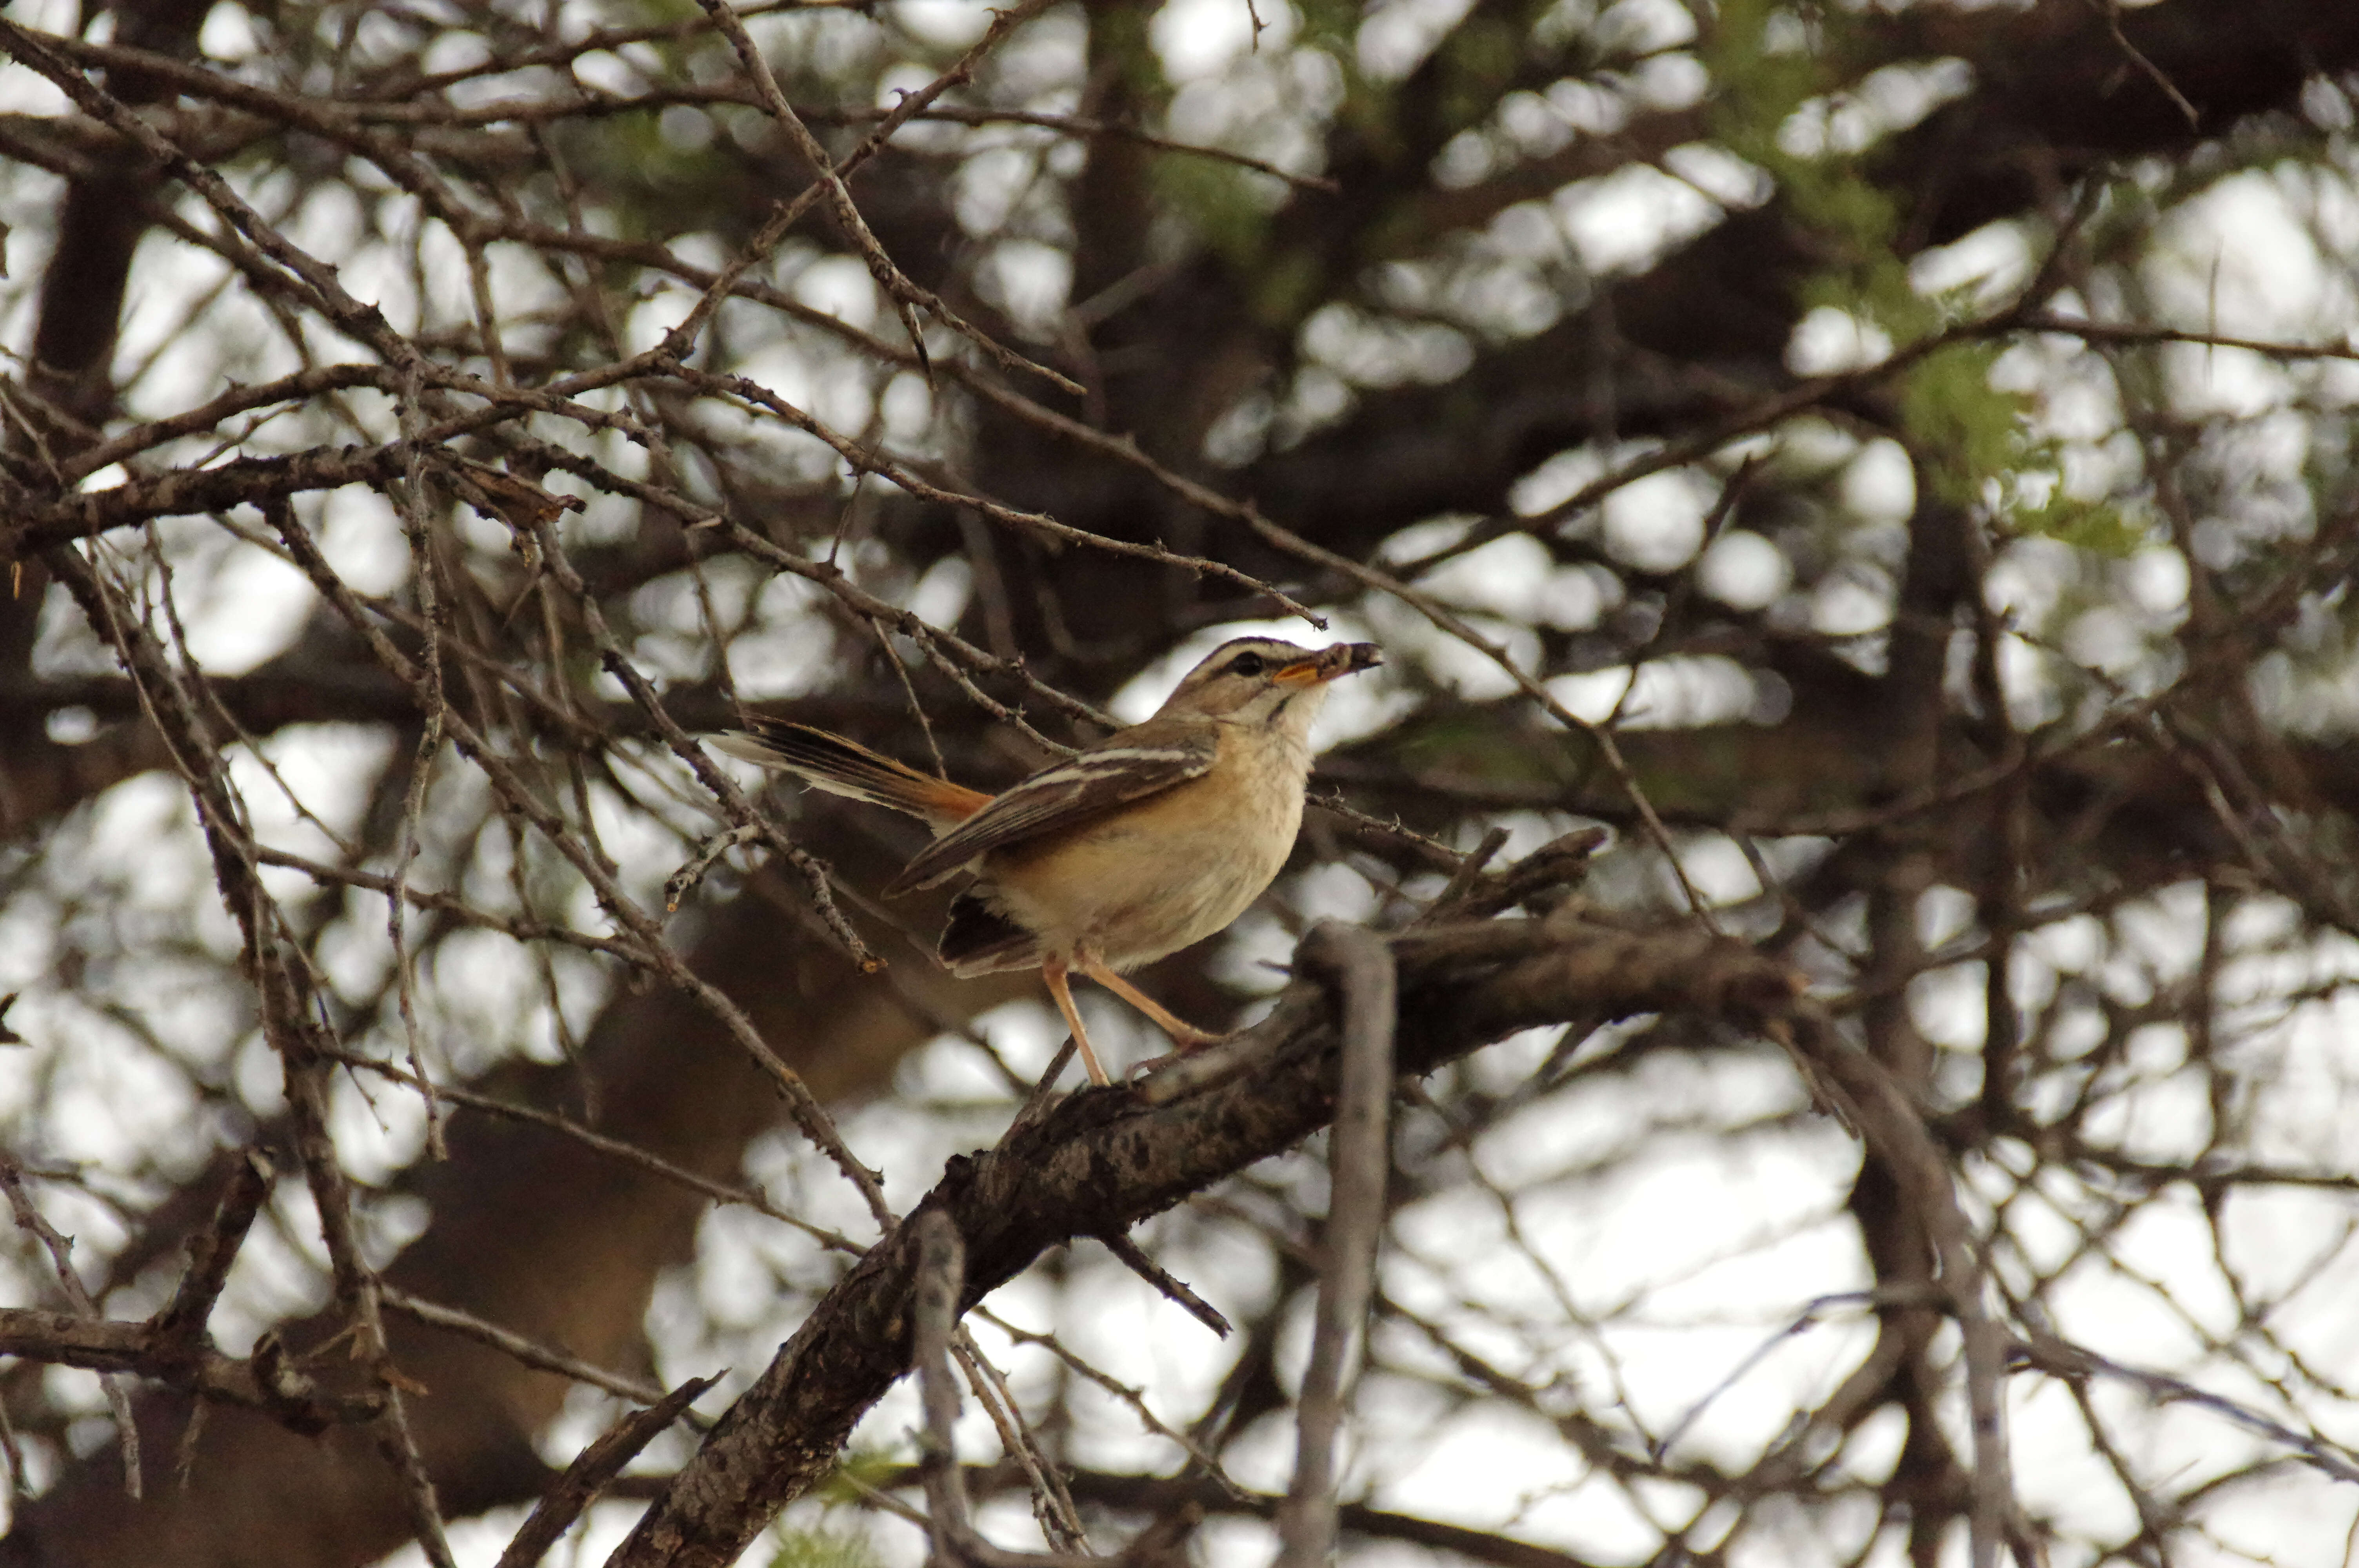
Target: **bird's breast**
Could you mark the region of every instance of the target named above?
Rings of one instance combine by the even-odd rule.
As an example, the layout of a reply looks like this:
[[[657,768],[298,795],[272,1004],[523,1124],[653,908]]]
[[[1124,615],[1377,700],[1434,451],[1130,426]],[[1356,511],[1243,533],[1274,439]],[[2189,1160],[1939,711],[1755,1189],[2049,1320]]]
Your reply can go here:
[[[1223,734],[1214,766],[1204,775],[1047,838],[995,851],[980,868],[1013,916],[1041,937],[1045,947],[1066,954],[1085,946],[1116,969],[1142,966],[1225,928],[1248,907],[1282,868],[1299,832],[1309,766],[1308,749],[1284,732]]]

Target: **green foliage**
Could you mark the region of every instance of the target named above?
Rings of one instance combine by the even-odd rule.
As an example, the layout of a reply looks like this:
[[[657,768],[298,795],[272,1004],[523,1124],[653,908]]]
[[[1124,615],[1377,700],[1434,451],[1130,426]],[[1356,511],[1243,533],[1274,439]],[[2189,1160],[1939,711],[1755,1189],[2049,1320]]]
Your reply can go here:
[[[862,1502],[864,1487],[872,1489],[883,1488],[893,1481],[907,1460],[907,1455],[898,1456],[878,1450],[847,1450],[825,1481],[814,1489],[812,1496],[826,1504]]]
[[[1699,51],[1714,81],[1717,131],[1738,155],[1756,158],[1775,154],[1776,130],[1793,111],[1823,87],[1822,67],[1810,51],[1779,47],[1772,40],[1772,23],[1780,12],[1775,0],[1724,0]]]
[[[1515,80],[1527,40],[1524,31],[1505,16],[1478,13],[1468,17],[1442,42],[1437,62],[1440,75],[1439,107],[1443,130],[1463,130],[1488,119],[1505,89]]]
[[[657,36],[647,38],[633,46],[658,70],[693,75],[693,63],[699,55],[713,56],[726,48],[715,37],[663,36],[660,30],[694,20],[701,13],[693,0],[640,0],[620,8],[608,25],[647,29]]]
[[[1985,507],[2003,529],[2016,535],[2044,536],[2108,557],[2125,557],[2144,544],[2144,533],[2114,503],[2074,498],[2065,487],[2062,442],[2036,435],[2030,424],[2031,397],[1992,386],[1988,376],[2002,350],[1998,344],[1974,342],[1946,346],[1912,365],[1901,385],[1901,420],[1919,458],[1919,470],[1948,502]]]
[[[1985,481],[2010,468],[2023,453],[2028,399],[1992,388],[1987,378],[1999,351],[1994,344],[1976,342],[1948,346],[1926,356],[1908,372],[1901,385],[1901,418],[1919,454],[1920,467],[1932,477],[1946,499],[1963,504],[1979,499]]]
[[[1149,28],[1150,8],[1111,6],[1099,8],[1092,16],[1090,47],[1092,60],[1101,67],[1111,65],[1118,73],[1130,95],[1140,104],[1163,104],[1169,98],[1169,85],[1163,74],[1161,59],[1152,42]]]
[[[1297,247],[1271,256],[1252,281],[1250,297],[1256,318],[1274,329],[1291,330],[1323,302],[1320,291],[1327,275],[1320,255]]]
[[[1152,163],[1152,178],[1159,200],[1189,223],[1204,243],[1234,267],[1248,269],[1260,260],[1267,234],[1270,211],[1266,193],[1254,186],[1261,177],[1234,165],[1210,158],[1182,155],[1164,155]]]
[[[1594,749],[1584,736],[1551,734],[1537,744],[1532,731],[1518,718],[1499,709],[1470,706],[1442,708],[1396,732],[1395,753],[1416,765],[1434,765],[1462,775],[1496,783],[1549,785],[1569,783],[1594,763]]]
[[[1899,196],[1876,183],[1862,158],[1837,154],[1800,156],[1779,145],[1780,132],[1797,111],[1843,84],[1843,18],[1840,14],[1769,0],[1726,0],[1701,51],[1719,88],[1714,127],[1727,146],[1772,176],[1789,220],[1810,230],[1826,264],[1799,287],[1803,305],[1835,308],[1870,324],[1904,350],[1967,319],[1968,295],[1930,297],[1918,291],[1897,250],[1906,215]],[[1904,373],[1898,385],[1900,420],[1924,478],[1954,504],[1985,506],[2007,531],[2052,537],[2100,554],[2123,556],[2142,543],[2141,533],[2112,504],[2074,499],[2065,490],[2060,443],[2034,434],[2032,398],[1992,386],[1989,376],[2004,344],[1963,341],[1927,354]]]
[[[679,233],[724,222],[743,223],[743,192],[735,178],[734,162],[712,146],[686,146],[664,133],[658,114],[642,113],[612,116],[589,130],[576,130],[558,136],[561,151],[584,185],[597,191],[625,239],[668,240]]]
[[[768,1568],[876,1568],[878,1560],[867,1539],[860,1534],[824,1528],[795,1530],[780,1530],[775,1534],[779,1545],[769,1559]]]
[[[1332,55],[1349,76],[1356,78],[1357,34],[1364,15],[1358,0],[1294,0],[1298,46],[1319,48]]]
[[[1808,31],[1797,26],[1797,14],[1767,0],[1728,0],[1701,51],[1718,86],[1713,130],[1729,149],[1773,177],[1791,219],[1814,232],[1831,262],[1825,271],[1803,286],[1804,304],[1828,304],[1864,316],[1902,343],[1930,330],[1934,314],[1916,293],[1895,251],[1903,216],[1895,197],[1871,180],[1854,158],[1800,155],[1788,151],[1779,142],[1781,129],[1807,103],[1842,85],[1839,49],[1798,47],[1807,36],[1814,46],[1838,37],[1842,20],[1813,16]]]
[[[2123,560],[2147,545],[2148,533],[2113,502],[2084,500],[2069,495],[2061,481],[2059,443],[2044,440],[2034,457],[1997,477],[1994,512],[2004,527],[2017,535],[2049,537],[2099,557]]]
[[[840,1508],[860,1508],[866,1504],[862,1488],[882,1489],[897,1479],[907,1459],[883,1451],[871,1449],[847,1451],[832,1472],[810,1495],[821,1508],[821,1521],[792,1529],[780,1524],[770,1536],[777,1544],[766,1568],[876,1568],[878,1558],[867,1536],[858,1530],[834,1528],[825,1521]]]
[[[1336,124],[1358,141],[1373,162],[1387,166],[1397,162],[1407,150],[1397,124],[1397,94],[1386,84],[1369,81],[1357,69],[1347,49],[1329,51],[1343,68],[1344,93],[1334,112]]]

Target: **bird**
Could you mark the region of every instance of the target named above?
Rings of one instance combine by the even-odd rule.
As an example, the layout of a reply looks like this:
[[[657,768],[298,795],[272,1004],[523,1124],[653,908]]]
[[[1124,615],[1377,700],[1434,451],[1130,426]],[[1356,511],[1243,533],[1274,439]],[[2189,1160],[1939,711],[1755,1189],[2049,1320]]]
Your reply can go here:
[[[1267,887],[1286,861],[1299,831],[1310,765],[1309,732],[1333,681],[1383,663],[1374,643],[1340,643],[1315,651],[1268,636],[1244,636],[1223,643],[1190,670],[1154,715],[991,795],[931,775],[824,730],[771,719],[712,738],[718,752],[799,777],[815,789],[901,812],[926,823],[937,837],[882,890],[889,897],[936,886],[966,871],[974,880],[953,898],[936,957],[958,978],[1038,968],[1093,1084],[1110,1083],[1071,998],[1070,975],[1094,979],[1144,1014],[1185,1052],[1223,1038],[1182,1021],[1122,976],[1225,929]]]

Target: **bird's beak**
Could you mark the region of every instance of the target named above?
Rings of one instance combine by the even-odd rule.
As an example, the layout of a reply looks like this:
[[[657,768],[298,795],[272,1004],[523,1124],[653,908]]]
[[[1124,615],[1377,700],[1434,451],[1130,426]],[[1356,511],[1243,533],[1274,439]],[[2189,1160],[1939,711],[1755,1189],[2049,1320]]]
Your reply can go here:
[[[1326,682],[1383,664],[1382,652],[1375,644],[1364,643],[1336,644],[1282,667],[1274,674],[1280,683],[1307,686]]]

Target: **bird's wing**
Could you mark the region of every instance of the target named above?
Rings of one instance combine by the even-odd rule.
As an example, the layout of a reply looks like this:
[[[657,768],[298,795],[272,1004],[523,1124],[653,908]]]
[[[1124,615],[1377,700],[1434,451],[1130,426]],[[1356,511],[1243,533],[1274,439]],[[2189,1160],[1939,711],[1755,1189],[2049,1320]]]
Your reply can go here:
[[[1212,724],[1152,722],[1116,733],[1096,746],[1038,772],[995,797],[919,854],[884,891],[887,896],[937,884],[979,856],[1004,846],[1076,826],[1123,804],[1161,792],[1209,772],[1217,757],[1217,732]]]
[[[821,790],[916,816],[940,830],[973,816],[993,797],[919,772],[834,734],[802,725],[762,719],[753,730],[733,731],[712,738],[712,745],[723,753],[772,769],[792,773]]]

